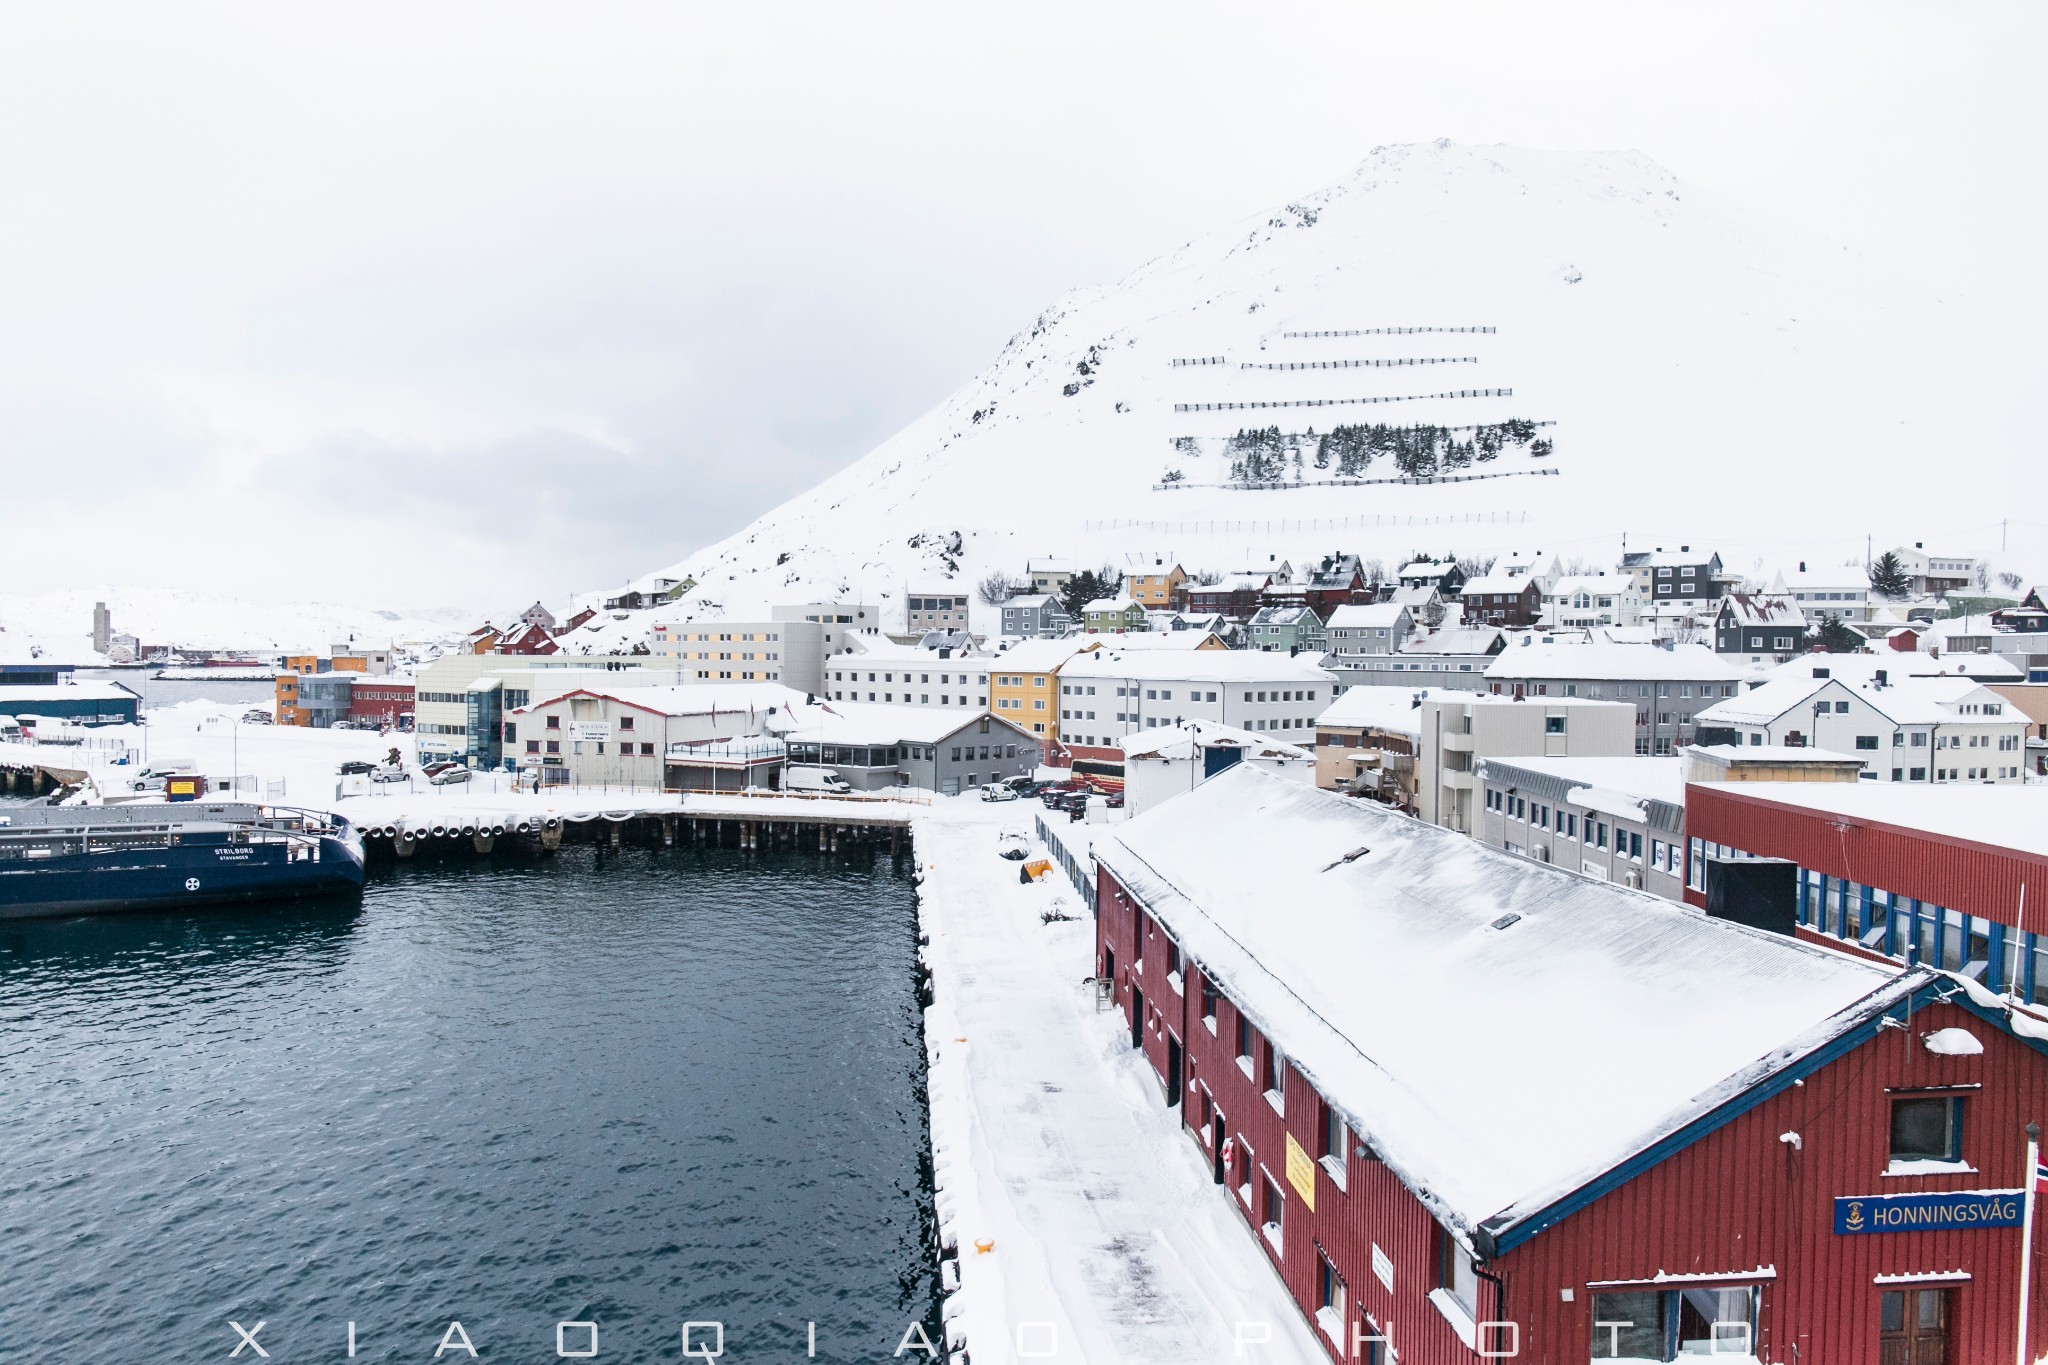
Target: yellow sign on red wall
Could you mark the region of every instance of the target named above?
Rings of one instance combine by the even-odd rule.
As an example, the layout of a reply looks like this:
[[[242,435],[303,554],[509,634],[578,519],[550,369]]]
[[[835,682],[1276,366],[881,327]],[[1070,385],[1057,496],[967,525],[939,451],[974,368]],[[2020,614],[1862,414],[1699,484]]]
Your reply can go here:
[[[1285,1139],[1286,1176],[1290,1185],[1300,1197],[1308,1210],[1313,1212],[1315,1206],[1316,1170],[1314,1161],[1289,1132]]]

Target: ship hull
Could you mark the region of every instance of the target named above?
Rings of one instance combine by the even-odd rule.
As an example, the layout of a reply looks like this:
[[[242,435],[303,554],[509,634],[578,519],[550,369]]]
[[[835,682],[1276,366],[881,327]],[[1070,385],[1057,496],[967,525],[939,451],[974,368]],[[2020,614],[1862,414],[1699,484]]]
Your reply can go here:
[[[302,844],[296,857],[286,845],[202,844],[99,852],[45,860],[11,860],[0,864],[0,920],[162,910],[233,903],[359,893],[364,881],[362,851],[352,838],[329,836],[317,840],[317,853],[310,857]]]

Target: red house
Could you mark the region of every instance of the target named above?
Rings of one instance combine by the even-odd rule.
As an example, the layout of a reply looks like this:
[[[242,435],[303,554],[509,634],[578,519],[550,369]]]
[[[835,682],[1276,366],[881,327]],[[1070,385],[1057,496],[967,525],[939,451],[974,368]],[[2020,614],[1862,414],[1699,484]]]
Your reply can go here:
[[[411,681],[364,675],[354,678],[350,693],[350,718],[359,722],[366,721],[391,728],[411,729],[415,707],[415,685]]]
[[[492,652],[510,655],[548,655],[559,652],[560,647],[550,633],[538,624],[528,622],[522,624],[497,640]]]
[[[2048,1121],[2048,1019],[1952,974],[1855,958],[1488,849],[1448,831],[1239,765],[1097,840],[1097,964],[1184,1129],[1336,1360],[1431,1365],[1504,1358],[1548,1362],[1719,1358],[1746,1362],[1994,1362],[2015,1359],[2022,1254],[2032,1263],[2029,1361],[2048,1344],[2039,1257],[2021,1244],[2029,1180],[2026,1123]]]

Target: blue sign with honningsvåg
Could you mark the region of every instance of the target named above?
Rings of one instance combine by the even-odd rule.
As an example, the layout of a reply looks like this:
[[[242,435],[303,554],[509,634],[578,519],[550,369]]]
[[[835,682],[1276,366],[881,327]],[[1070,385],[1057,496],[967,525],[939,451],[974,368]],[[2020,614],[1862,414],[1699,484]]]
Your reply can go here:
[[[1837,1197],[1835,1201],[1835,1234],[1857,1234],[1952,1229],[2019,1227],[2023,1222],[2024,1192],[2017,1190]]]

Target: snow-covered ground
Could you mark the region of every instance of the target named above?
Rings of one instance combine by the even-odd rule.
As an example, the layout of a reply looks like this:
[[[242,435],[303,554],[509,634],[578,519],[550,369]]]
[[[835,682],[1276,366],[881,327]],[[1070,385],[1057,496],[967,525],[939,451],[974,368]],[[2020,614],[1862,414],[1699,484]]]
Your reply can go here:
[[[1964,299],[1932,296],[1839,246],[1801,238],[1692,188],[1638,153],[1555,152],[1439,143],[1376,149],[1345,182],[1179,247],[1111,285],[1078,290],[1051,305],[977,377],[861,460],[720,542],[658,571],[699,586],[665,615],[752,613],[771,603],[834,600],[880,604],[885,625],[899,624],[905,591],[971,586],[992,569],[1018,574],[1034,556],[1122,564],[1126,554],[1222,572],[1347,550],[1399,564],[1413,550],[1474,555],[1539,551],[1611,566],[1621,546],[1707,544],[1733,572],[1864,562],[1865,538],[1989,558],[2028,577],[2048,566],[2048,523],[2002,523],[1990,502],[1899,500],[1895,488],[1936,447],[1986,451],[1971,486],[2025,486],[2029,469],[2010,433],[2026,429],[2039,384],[2026,370],[2026,322]],[[1289,488],[1231,488],[1223,440],[1243,428],[1328,433],[1335,424],[1494,424],[1510,417],[1541,422],[1554,454],[1516,447],[1458,473],[1500,475],[1471,483],[1330,485],[1311,437],[1283,456]],[[1704,487],[1744,487],[1802,517],[1757,519],[1751,499],[1700,496]],[[1362,475],[1380,481],[1394,472],[1383,454]],[[975,603],[976,628],[993,629],[993,609]]]
[[[1018,882],[1018,863],[997,856],[1003,833],[1031,834],[1036,803],[937,802],[915,825],[924,956],[933,976],[933,1003],[925,1013],[939,1214],[959,1253],[958,1289],[946,1300],[948,1331],[982,1365],[1032,1358],[1159,1365],[1232,1360],[1321,1364],[1328,1358],[1228,1199],[1219,1193],[1114,1012],[1098,1011],[1083,981],[1091,972],[1093,920],[1058,869],[1032,886]],[[1040,916],[1055,907],[1073,919],[1044,923]]]
[[[0,593],[0,662],[27,662],[39,648],[44,659],[83,666],[101,662],[90,646],[94,603],[107,603],[114,632],[132,636],[147,644],[168,644],[185,648],[325,653],[334,644],[352,640],[367,648],[450,639],[475,623],[462,613],[411,614],[321,601],[281,602],[175,589],[102,585],[69,588],[33,595]]]

